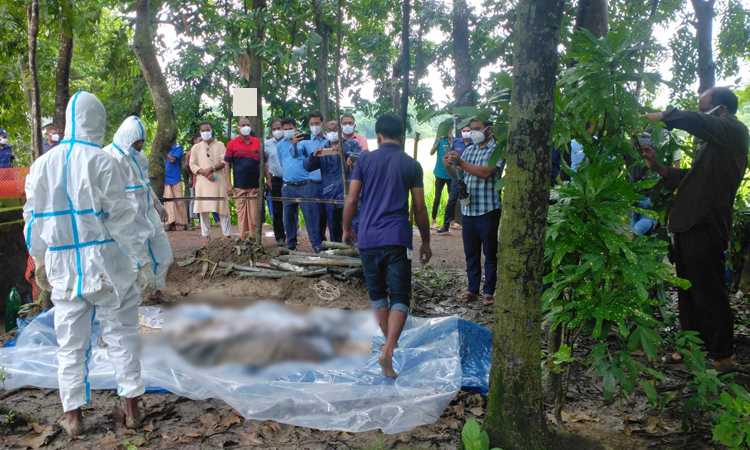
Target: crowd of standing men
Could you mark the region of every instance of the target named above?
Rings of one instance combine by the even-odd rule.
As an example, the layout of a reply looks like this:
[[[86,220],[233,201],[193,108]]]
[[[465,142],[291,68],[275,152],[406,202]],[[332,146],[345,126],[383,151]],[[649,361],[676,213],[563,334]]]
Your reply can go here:
[[[301,208],[310,241],[314,251],[321,252],[323,240],[341,242],[343,233],[344,178],[340,156],[339,125],[337,121],[326,121],[318,110],[308,113],[307,122],[310,133],[301,133],[294,118],[275,118],[270,122],[271,137],[263,143],[255,134],[247,117],[240,118],[237,123],[239,134],[226,145],[214,138],[212,125],[208,122],[201,123],[190,150],[184,156],[184,165],[191,196],[228,198],[234,195],[239,236],[242,240],[253,234],[259,220],[258,211],[252,198],[257,196],[262,182],[271,203],[274,235],[278,245],[294,250],[298,244],[297,232]],[[221,227],[225,237],[232,238],[230,207],[228,199],[191,201],[188,212],[183,202],[167,202],[168,219],[165,224],[169,232],[180,228],[190,231],[193,218],[199,218],[204,243],[210,241],[211,220]],[[341,121],[347,180],[351,175],[359,155],[369,151],[366,138],[355,131],[354,115],[345,114]],[[182,172],[183,147],[175,143],[170,150],[166,167],[165,198],[177,198],[183,195]],[[297,202],[272,200],[276,197],[325,200],[329,202]],[[263,164],[261,168],[261,148],[264,153]]]

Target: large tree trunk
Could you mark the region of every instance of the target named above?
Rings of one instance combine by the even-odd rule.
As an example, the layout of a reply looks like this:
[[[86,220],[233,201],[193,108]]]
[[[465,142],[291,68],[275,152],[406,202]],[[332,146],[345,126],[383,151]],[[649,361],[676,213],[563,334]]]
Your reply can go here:
[[[585,28],[597,37],[602,37],[608,34],[608,4],[607,0],[580,0],[576,20],[575,29]]]
[[[521,0],[517,8],[516,33],[514,48],[514,64],[507,160],[507,173],[505,177],[502,222],[500,230],[498,258],[498,278],[490,387],[487,413],[484,425],[493,446],[511,450],[547,449],[547,430],[542,398],[541,368],[539,362],[541,350],[541,302],[545,236],[549,195],[550,151],[550,137],[553,124],[554,100],[563,0]]]
[[[251,127],[258,138],[262,140],[263,136],[264,126],[262,108],[263,88],[262,90],[263,59],[259,52],[262,50],[262,47],[257,47],[249,50],[250,57],[248,87],[257,89],[257,117],[249,117]],[[266,8],[266,0],[253,0],[253,8],[259,15],[262,10]],[[255,39],[262,43],[264,40],[264,30],[260,20],[258,27],[255,33]]]
[[[41,106],[40,91],[37,64],[37,40],[39,29],[39,0],[32,0],[27,7],[28,49],[28,58],[29,80],[28,90],[30,101],[30,112],[31,152],[32,160],[36,160],[42,153]]]
[[[58,62],[56,70],[56,84],[54,121],[60,130],[65,130],[65,114],[68,102],[70,98],[70,70],[73,52],[73,34],[72,29],[69,25],[66,30],[65,16],[63,15],[60,20],[60,39],[58,57]],[[71,10],[73,6],[70,2],[61,7]]]
[[[159,64],[153,42],[155,35],[155,30],[153,25],[156,11],[152,12],[149,0],[136,0],[136,24],[134,38],[134,51],[150,92],[156,112],[158,124],[155,138],[152,144],[149,165],[149,171],[151,186],[159,197],[163,196],[165,177],[165,166],[166,156],[171,146],[175,142],[177,135],[176,118],[171,97],[165,77]]]
[[[316,73],[316,77],[318,88],[319,105],[325,121],[332,120],[332,112],[330,106],[329,81],[328,70],[329,69],[330,39],[332,32],[332,28],[325,20],[322,4],[322,0],[314,0],[315,31],[322,39],[317,56]]]
[[[712,52],[712,24],[714,15],[713,11],[715,0],[692,0],[692,4],[694,8],[697,20],[696,26],[696,35],[698,55],[698,70],[699,84],[698,93],[701,94],[715,85],[715,67]]]
[[[407,128],[408,116],[409,81],[411,65],[409,35],[410,31],[409,27],[411,10],[410,5],[410,0],[403,0],[402,35],[402,64],[403,76],[402,89],[400,103],[400,114],[404,124],[405,133]]]
[[[453,9],[453,56],[455,75],[455,88],[454,93],[456,106],[474,106],[476,102],[471,66],[471,57],[469,43],[468,8],[466,0],[454,0]]]

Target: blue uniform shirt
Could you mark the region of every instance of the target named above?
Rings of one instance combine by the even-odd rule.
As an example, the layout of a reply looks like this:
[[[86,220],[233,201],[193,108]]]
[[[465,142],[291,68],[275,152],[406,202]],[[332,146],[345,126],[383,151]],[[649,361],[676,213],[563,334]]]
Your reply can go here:
[[[320,137],[312,135],[310,141],[302,141],[297,144],[297,151],[301,153],[304,158],[306,158],[314,153],[317,149],[322,147],[326,148],[330,148],[330,143],[322,134]],[[322,178],[320,170],[315,170],[310,173],[310,179],[313,181],[322,181]]]
[[[343,189],[343,180],[341,166],[340,156],[337,155],[333,156],[315,157],[311,154],[308,155],[303,164],[306,169],[312,173],[314,171],[319,171],[322,177],[323,189],[322,198],[344,200]],[[344,139],[344,150],[347,158],[353,154],[361,155],[363,153],[357,142],[352,139]],[[341,209],[344,205],[332,205]]]
[[[283,180],[287,183],[300,183],[311,179],[310,173],[303,167],[304,157],[297,151],[295,151],[291,142],[285,138],[278,142],[277,147],[277,154],[280,163],[283,169]]]
[[[454,138],[453,141],[451,148],[452,151],[456,151],[459,155],[462,155],[464,150],[467,146],[468,145],[464,143],[463,138]],[[470,142],[469,146],[470,144],[471,146],[471,140]]]
[[[403,151],[398,144],[387,143],[382,145],[375,151],[361,154],[355,166],[352,180],[362,181],[362,203],[358,239],[359,249],[375,248],[392,245],[402,246],[412,249],[412,226],[409,220],[409,194],[411,188],[424,188],[422,166]]]
[[[177,144],[173,144],[169,152],[170,156],[177,158],[177,162],[171,163],[167,157],[165,172],[165,185],[172,185],[182,182],[182,165],[183,147]]]
[[[0,150],[0,168],[13,168],[13,163],[12,163],[15,158],[12,151],[12,146],[8,145],[4,145]]]

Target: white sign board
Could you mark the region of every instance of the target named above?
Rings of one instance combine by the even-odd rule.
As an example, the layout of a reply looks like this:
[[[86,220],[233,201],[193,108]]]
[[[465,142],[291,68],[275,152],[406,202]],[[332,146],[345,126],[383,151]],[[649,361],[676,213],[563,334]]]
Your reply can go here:
[[[242,88],[234,87],[232,96],[233,98],[233,105],[232,110],[234,116],[240,116],[257,117],[257,88]]]

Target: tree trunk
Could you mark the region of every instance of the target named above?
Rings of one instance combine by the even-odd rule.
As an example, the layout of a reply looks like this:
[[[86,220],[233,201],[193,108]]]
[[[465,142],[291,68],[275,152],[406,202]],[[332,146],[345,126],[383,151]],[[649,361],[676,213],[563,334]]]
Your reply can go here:
[[[28,89],[30,101],[30,112],[31,152],[32,160],[36,160],[42,153],[41,105],[40,92],[37,63],[37,40],[39,29],[39,0],[32,0],[27,7],[28,49],[29,82]]]
[[[134,78],[133,85],[133,92],[131,97],[131,101],[126,112],[128,116],[134,115],[140,117],[142,112],[142,108],[145,101],[145,97],[148,87],[142,74],[140,74]]]
[[[322,0],[314,0],[315,30],[322,40],[319,51],[317,55],[316,74],[316,79],[318,87],[318,94],[320,110],[324,117],[325,121],[332,120],[332,112],[330,106],[329,81],[328,71],[329,65],[330,43],[330,39],[332,32],[332,28],[325,20],[325,16],[323,11]]]
[[[507,449],[547,449],[547,428],[542,399],[541,369],[539,362],[541,350],[541,300],[544,265],[544,247],[549,196],[550,150],[550,137],[553,125],[554,97],[563,4],[561,0],[521,0],[517,6],[516,34],[514,46],[514,67],[508,144],[507,173],[505,177],[502,222],[499,239],[497,296],[495,306],[496,323],[493,334],[493,349],[488,406],[484,425],[493,446]]]
[[[400,107],[401,117],[403,121],[405,134],[407,129],[408,115],[409,85],[409,81],[411,65],[409,40],[410,26],[410,0],[403,0],[402,35],[402,60],[403,80],[402,85],[403,89],[401,94]]]
[[[455,88],[454,93],[456,106],[474,106],[476,103],[476,97],[475,93],[471,67],[471,56],[469,44],[468,9],[466,0],[454,0],[453,9],[453,56],[455,75]]]
[[[698,93],[701,94],[715,85],[715,67],[712,52],[712,23],[714,15],[714,0],[702,1],[704,0],[691,0],[694,8],[697,21],[695,25],[698,55],[698,70],[699,84]]]
[[[580,0],[575,25],[576,30],[584,28],[596,36],[600,38],[608,34],[608,5],[607,0]]]
[[[257,89],[257,116],[249,118],[251,127],[259,139],[263,140],[263,136],[264,126],[262,110],[263,88],[262,90],[263,78],[263,58],[259,53],[263,47],[256,47],[249,50],[250,60],[248,87]],[[253,0],[253,9],[259,14],[267,7],[266,0]],[[255,35],[255,39],[262,43],[264,40],[264,29],[260,20]]]
[[[149,165],[149,171],[151,186],[159,198],[163,196],[165,177],[165,160],[171,146],[175,141],[177,136],[176,118],[171,97],[165,77],[159,64],[153,42],[155,35],[155,30],[153,26],[156,11],[152,12],[149,0],[136,0],[136,24],[133,42],[134,51],[150,92],[156,112],[158,125],[155,139],[152,144]]]
[[[68,102],[70,98],[70,70],[73,52],[73,34],[71,28],[69,36],[62,21],[67,20],[63,17],[60,24],[60,39],[56,77],[55,108],[54,121],[60,131],[64,131],[65,127],[65,114]],[[64,8],[72,8],[72,4],[65,4]]]

